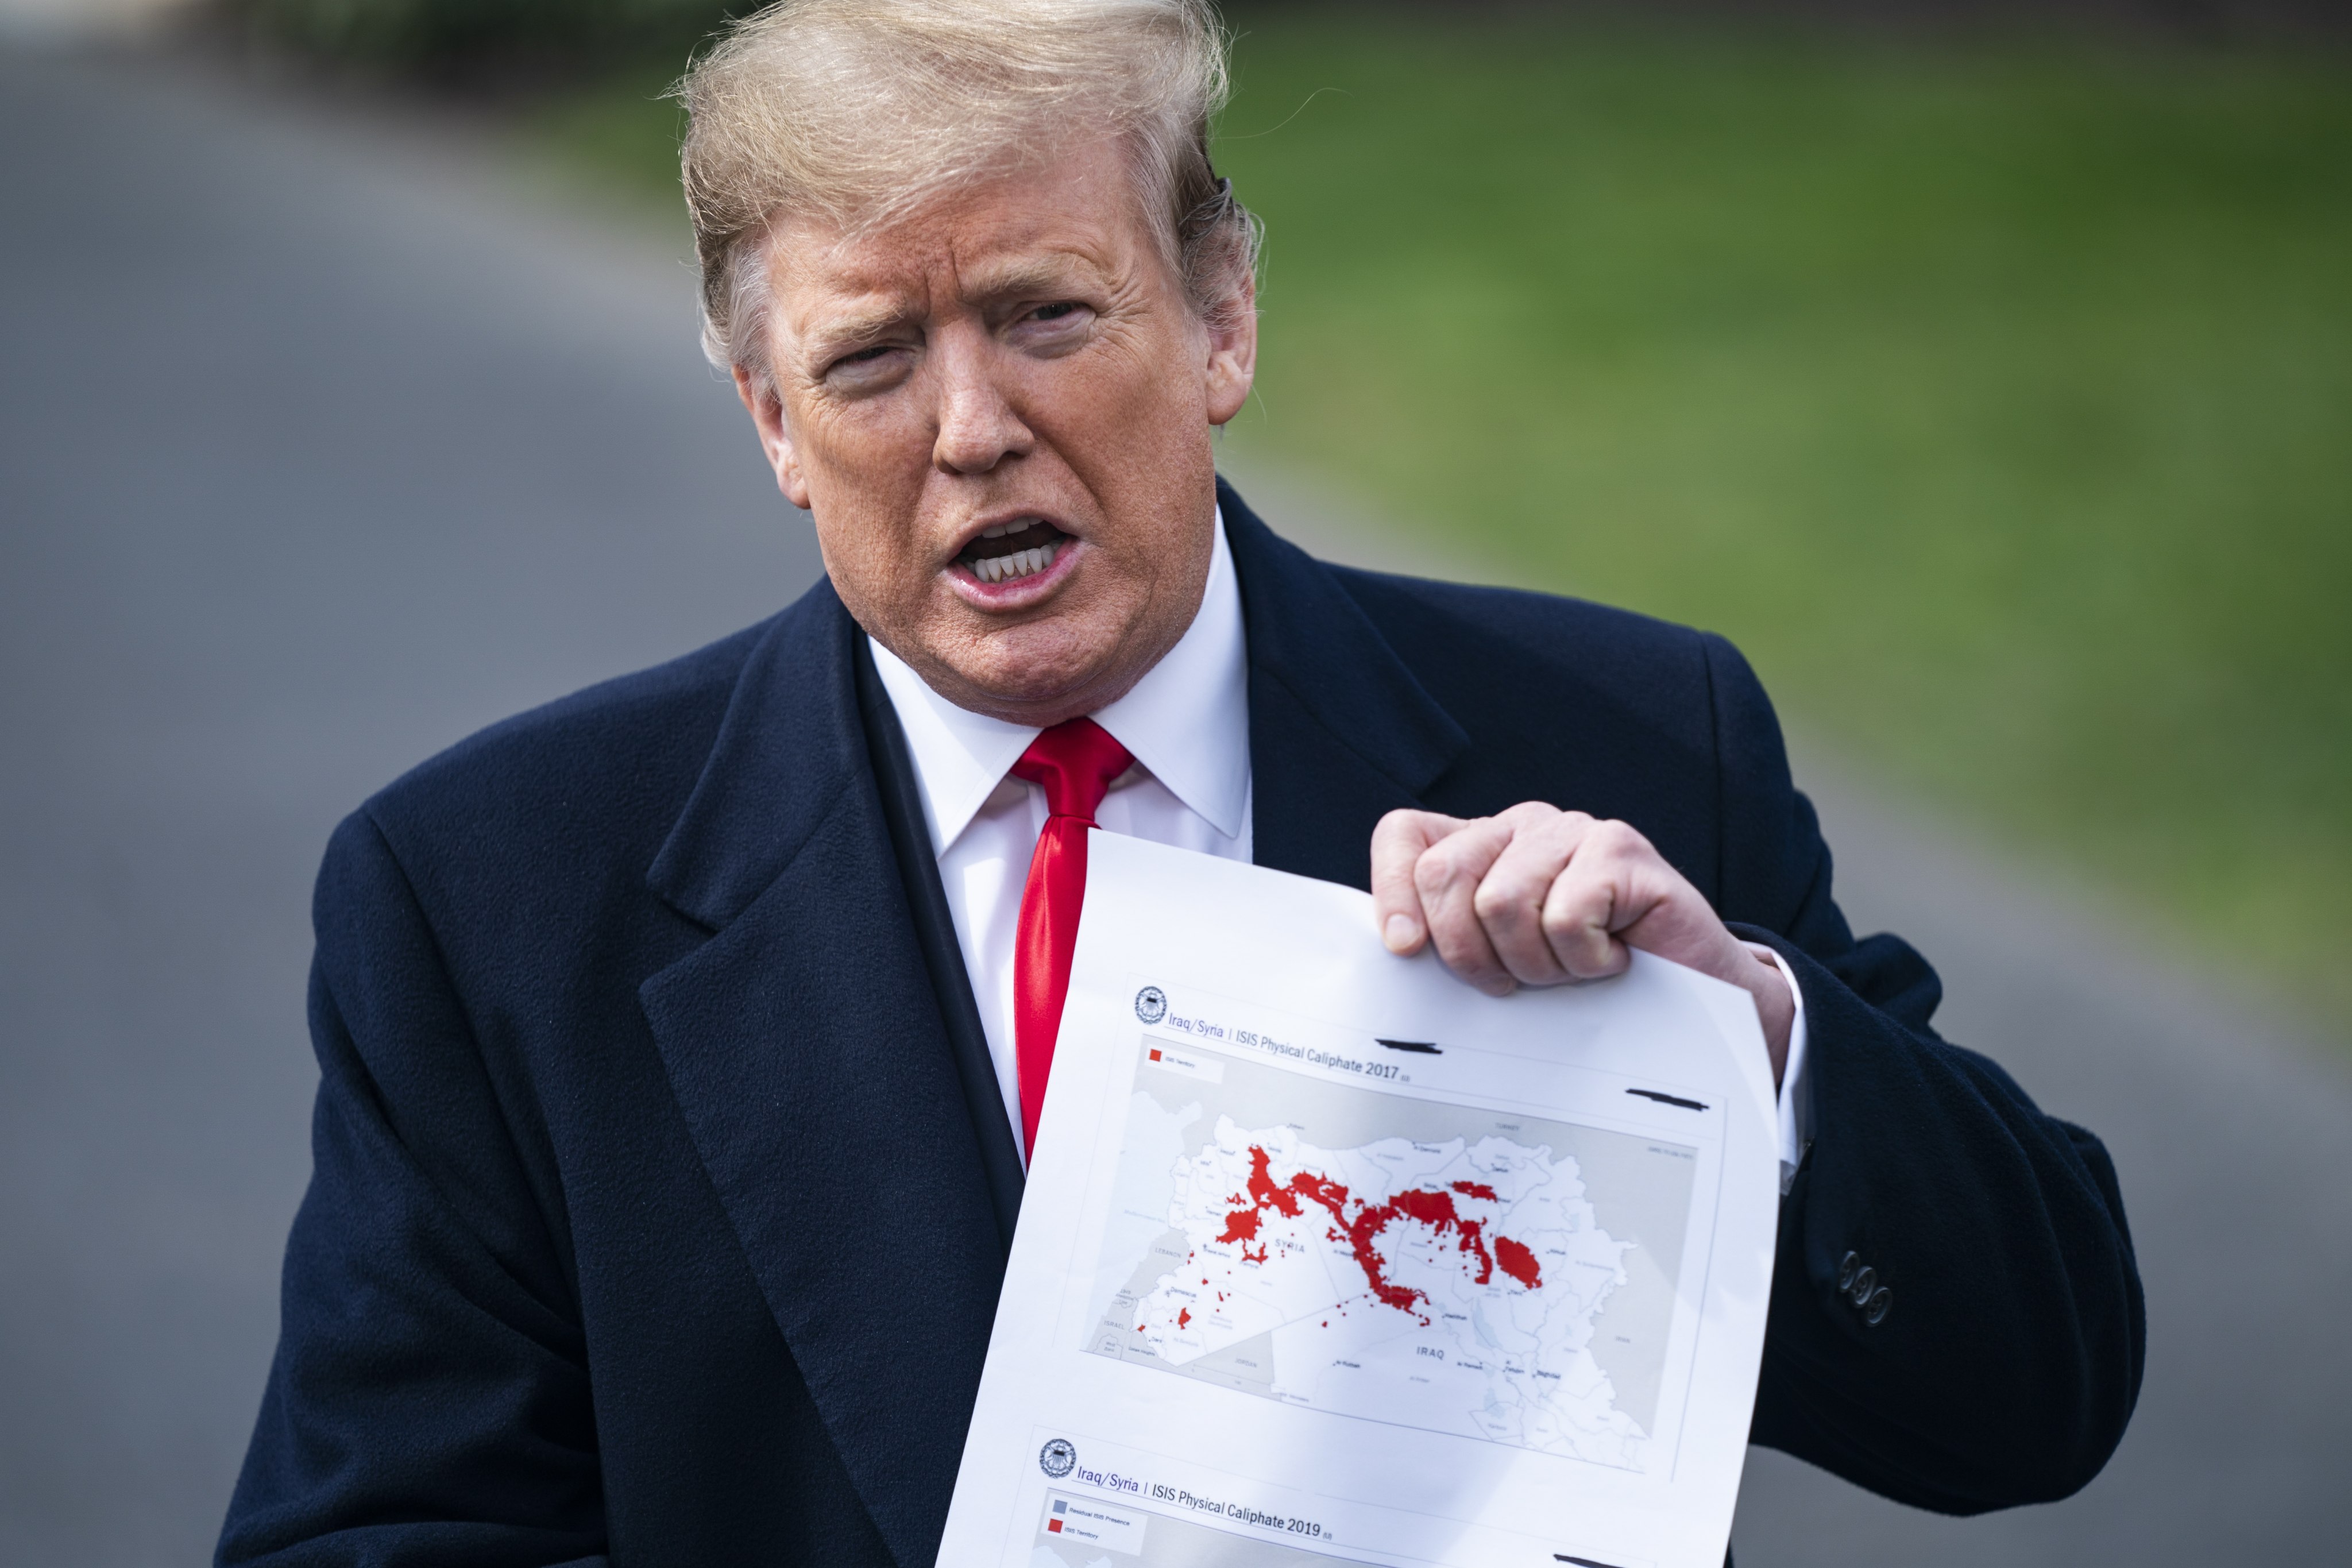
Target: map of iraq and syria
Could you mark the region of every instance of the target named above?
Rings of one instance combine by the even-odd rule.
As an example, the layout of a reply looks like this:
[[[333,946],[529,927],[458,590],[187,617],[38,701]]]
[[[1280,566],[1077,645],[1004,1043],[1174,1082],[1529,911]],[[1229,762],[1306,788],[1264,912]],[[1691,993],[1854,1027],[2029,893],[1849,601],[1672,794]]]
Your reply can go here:
[[[1110,1292],[1091,1342],[1094,1352],[1307,1406],[1637,1468],[1653,1428],[1695,1161],[1691,1148],[1518,1115],[1499,1116],[1315,1080],[1202,1049],[1149,1045],[1136,1079],[1098,1285]]]

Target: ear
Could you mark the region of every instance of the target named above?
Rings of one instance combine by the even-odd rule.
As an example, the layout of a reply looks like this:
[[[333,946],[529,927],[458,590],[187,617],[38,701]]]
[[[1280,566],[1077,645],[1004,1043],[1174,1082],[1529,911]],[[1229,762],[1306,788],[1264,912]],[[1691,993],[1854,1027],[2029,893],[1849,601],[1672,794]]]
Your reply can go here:
[[[1206,397],[1209,422],[1220,427],[1237,416],[1246,404],[1253,384],[1257,346],[1257,323],[1254,278],[1243,270],[1227,301],[1214,313],[1223,325],[1212,324],[1207,332]]]
[[[731,370],[738,395],[754,422],[761,447],[775,474],[781,492],[792,505],[804,510],[809,507],[809,489],[802,473],[779,396],[770,377],[758,375],[740,363]]]

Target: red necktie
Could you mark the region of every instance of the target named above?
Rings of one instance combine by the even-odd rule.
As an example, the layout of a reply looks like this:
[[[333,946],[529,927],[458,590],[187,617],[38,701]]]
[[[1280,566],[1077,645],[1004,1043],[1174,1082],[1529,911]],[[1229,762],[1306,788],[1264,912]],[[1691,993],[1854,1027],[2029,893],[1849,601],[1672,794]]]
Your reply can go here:
[[[1081,717],[1042,731],[1010,772],[1043,787],[1050,814],[1033,853],[1019,912],[1014,964],[1015,1043],[1024,1158],[1034,1145],[1069,980],[1086,882],[1087,830],[1110,784],[1132,764],[1127,749],[1091,721]]]

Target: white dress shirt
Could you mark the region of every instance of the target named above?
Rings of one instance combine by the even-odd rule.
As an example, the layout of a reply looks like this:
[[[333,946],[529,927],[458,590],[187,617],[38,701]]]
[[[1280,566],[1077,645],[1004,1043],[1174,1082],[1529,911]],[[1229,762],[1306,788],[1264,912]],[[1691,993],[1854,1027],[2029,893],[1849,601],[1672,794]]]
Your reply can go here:
[[[1030,859],[1048,814],[1043,789],[1009,773],[1039,731],[962,710],[933,691],[911,668],[877,641],[871,652],[906,736],[949,907],[1010,1122],[1021,1126],[1014,1024],[1013,968],[1019,910]],[[1096,816],[1102,829],[1244,862],[1252,860],[1252,771],[1249,752],[1246,649],[1238,585],[1220,513],[1202,603],[1183,637],[1125,696],[1090,716],[1130,752],[1136,763],[1112,784]],[[1804,1002],[1793,977],[1768,948],[1757,948],[1787,978],[1797,1006],[1779,1110],[1783,1192],[1802,1152],[1801,1097],[1796,1093],[1805,1039]]]

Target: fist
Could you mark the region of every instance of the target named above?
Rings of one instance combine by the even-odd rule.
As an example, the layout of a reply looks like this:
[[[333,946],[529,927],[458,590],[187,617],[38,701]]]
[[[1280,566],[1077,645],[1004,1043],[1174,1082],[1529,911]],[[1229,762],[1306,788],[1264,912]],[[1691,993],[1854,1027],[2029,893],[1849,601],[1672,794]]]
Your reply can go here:
[[[1785,1062],[1793,1005],[1787,984],[1773,966],[1729,931],[1698,891],[1631,826],[1530,801],[1491,817],[1464,819],[1417,810],[1391,811],[1377,826],[1371,842],[1371,886],[1379,928],[1389,950],[1408,956],[1432,942],[1451,971],[1489,994],[1505,995],[1518,987],[1601,979],[1623,972],[1635,947],[1744,988],[1754,997],[1778,1082]]]

